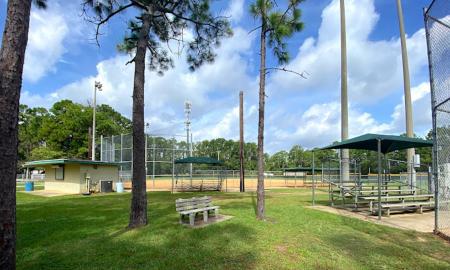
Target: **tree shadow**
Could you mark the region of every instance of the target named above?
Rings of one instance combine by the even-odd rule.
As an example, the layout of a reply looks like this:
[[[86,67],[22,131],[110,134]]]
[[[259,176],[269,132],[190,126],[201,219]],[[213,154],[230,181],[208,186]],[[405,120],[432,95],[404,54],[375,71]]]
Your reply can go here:
[[[252,247],[254,240],[254,230],[244,224],[230,220],[197,229],[187,228],[178,224],[178,214],[175,210],[175,199],[179,195],[149,193],[149,225],[133,230],[127,229],[130,195],[110,197],[105,196],[86,199],[70,198],[41,202],[37,205],[31,204],[18,206],[18,234],[17,269],[181,269],[251,269],[258,255]],[[235,208],[232,206],[227,204],[227,208]],[[182,194],[188,197],[193,194]]]
[[[251,192],[252,205],[254,210],[254,214],[257,215],[257,204],[255,196],[256,193],[255,192]]]
[[[413,231],[404,231],[379,225],[361,221],[353,218],[340,216],[340,221],[345,228],[341,229],[339,233],[330,233],[322,239],[325,243],[333,249],[343,254],[356,265],[361,268],[378,269],[449,269],[450,265],[450,258],[442,251],[448,248],[441,242],[436,239],[431,234],[421,233]]]

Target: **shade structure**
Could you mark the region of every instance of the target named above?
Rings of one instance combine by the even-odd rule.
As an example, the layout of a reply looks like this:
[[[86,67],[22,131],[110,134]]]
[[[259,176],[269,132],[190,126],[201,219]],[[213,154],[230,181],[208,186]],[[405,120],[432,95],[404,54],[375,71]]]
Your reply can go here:
[[[378,151],[378,141],[382,142],[381,143],[381,153],[385,154],[391,152],[398,150],[402,150],[410,148],[432,147],[433,143],[432,141],[415,138],[411,138],[402,136],[392,135],[370,134],[365,134],[360,136],[346,140],[321,148],[322,150],[331,149],[361,149],[365,150]]]
[[[188,158],[179,159],[174,161],[175,164],[186,164],[190,163],[197,164],[204,164],[219,165],[223,164],[223,162],[213,158],[207,157],[186,157]]]
[[[381,154],[386,154],[398,150],[402,150],[410,148],[432,147],[434,142],[417,138],[412,138],[395,135],[390,135],[372,134],[368,133],[357,137],[342,141],[320,149],[322,150],[333,149],[356,149],[369,150],[378,152],[378,219],[381,219],[381,181],[382,161]]]

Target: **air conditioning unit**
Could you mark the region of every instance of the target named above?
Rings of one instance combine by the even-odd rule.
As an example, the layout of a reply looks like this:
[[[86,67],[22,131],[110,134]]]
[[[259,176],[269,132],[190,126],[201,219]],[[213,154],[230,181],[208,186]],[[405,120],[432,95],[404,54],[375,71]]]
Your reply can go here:
[[[100,192],[113,192],[113,181],[105,180],[101,180],[100,183]]]

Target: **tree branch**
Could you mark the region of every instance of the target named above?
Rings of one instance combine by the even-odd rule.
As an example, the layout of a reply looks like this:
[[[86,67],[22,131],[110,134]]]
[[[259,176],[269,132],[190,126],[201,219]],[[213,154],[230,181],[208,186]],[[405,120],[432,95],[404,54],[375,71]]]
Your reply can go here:
[[[197,25],[199,25],[208,26],[217,29],[221,29],[218,26],[207,22],[203,22],[199,21],[186,17],[181,14],[176,13],[172,10],[162,7],[156,7],[156,9],[160,12],[164,13],[171,14],[176,17],[183,20],[188,21]],[[213,19],[226,18],[228,17],[220,16],[218,17],[216,17]]]
[[[99,21],[97,24],[95,38],[97,44],[100,48],[100,45],[98,39],[100,27],[110,19],[117,14],[130,7],[135,5],[133,0],[132,3],[129,4],[124,6],[119,7],[118,9],[112,12],[104,19]]]
[[[272,67],[270,68],[265,68],[266,74],[270,72],[270,71],[267,70],[277,70],[286,72],[295,74],[303,78],[303,79],[307,79],[308,78],[304,75],[306,74],[310,75],[305,71],[301,72],[301,73],[291,70],[287,69],[284,67],[282,68]]]
[[[262,26],[262,25],[259,26],[249,31],[248,34],[250,34],[255,31],[263,27]]]

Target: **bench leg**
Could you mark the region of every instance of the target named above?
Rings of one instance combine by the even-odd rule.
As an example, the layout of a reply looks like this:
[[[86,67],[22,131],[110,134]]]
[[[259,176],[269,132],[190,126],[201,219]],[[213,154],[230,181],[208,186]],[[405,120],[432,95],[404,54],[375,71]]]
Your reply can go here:
[[[208,221],[208,210],[204,210],[206,211],[203,211],[203,219],[204,223],[207,223]]]
[[[195,220],[195,215],[196,214],[192,213],[188,215],[190,216],[189,217],[190,225],[193,226],[194,226],[195,222],[194,224]]]
[[[179,221],[180,224],[183,224],[183,215],[180,214]]]
[[[370,213],[373,213],[373,201],[370,201],[369,204]]]
[[[418,213],[423,214],[423,207],[421,204],[418,209]]]
[[[390,217],[390,208],[387,208],[386,211],[386,216],[389,217]]]

